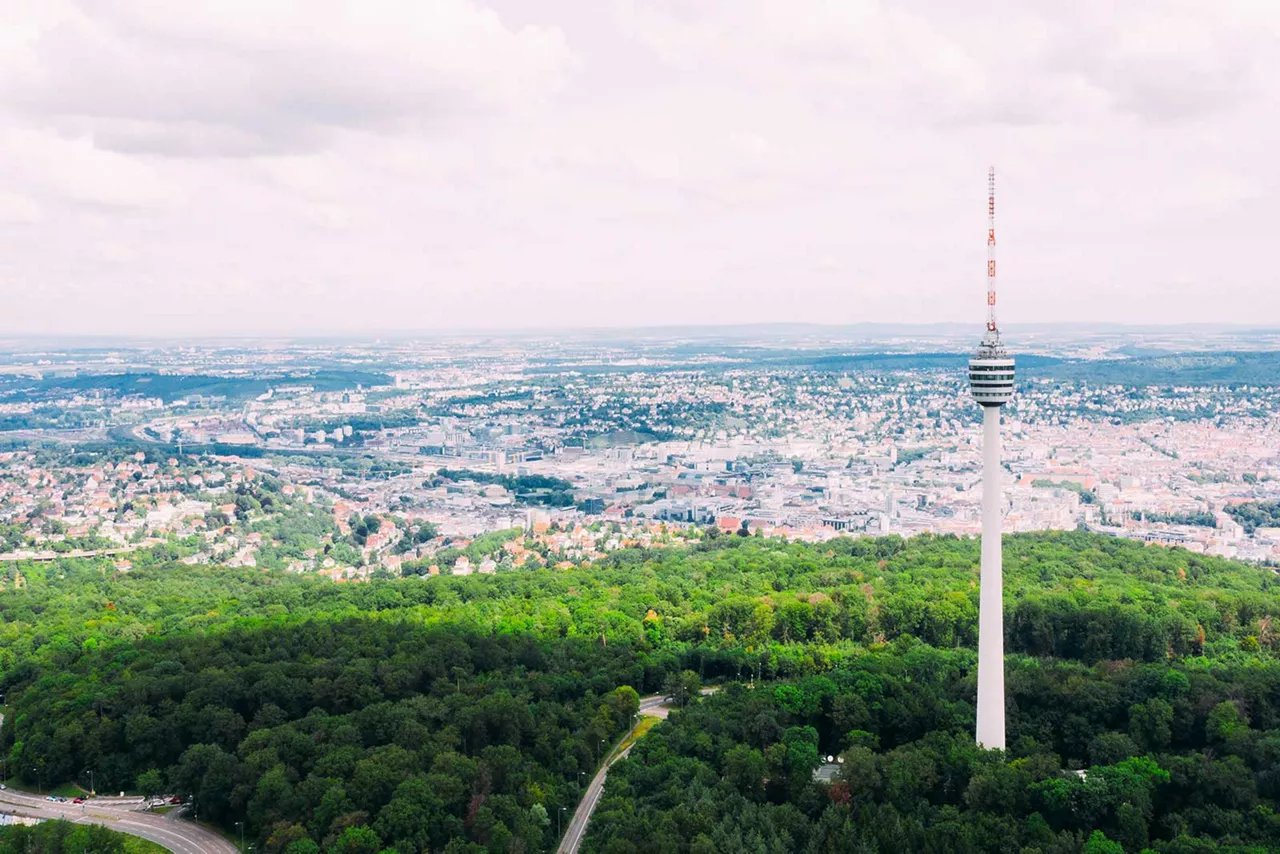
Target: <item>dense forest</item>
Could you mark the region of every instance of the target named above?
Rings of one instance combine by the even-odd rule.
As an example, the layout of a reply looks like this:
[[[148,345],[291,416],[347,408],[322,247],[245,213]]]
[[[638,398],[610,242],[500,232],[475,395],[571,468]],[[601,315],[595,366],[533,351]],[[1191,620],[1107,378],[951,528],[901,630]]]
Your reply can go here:
[[[320,391],[344,391],[361,384],[367,387],[390,384],[392,378],[383,374],[352,370],[306,369],[294,371],[282,371],[276,376],[249,377],[234,375],[224,376],[153,372],[93,373],[71,370],[65,375],[53,373],[39,379],[16,375],[0,381],[0,394],[11,400],[41,400],[76,391],[104,391],[122,395],[138,394],[163,399],[167,402],[193,396],[218,396],[237,401],[257,396],[276,386],[305,385]]]
[[[1185,663],[1106,662],[1095,665],[1012,656],[1008,662],[1009,752],[1003,759],[973,745],[973,681],[969,655],[936,649],[905,637],[888,647],[841,663],[830,671],[780,685],[732,686],[691,707],[641,741],[628,759],[615,766],[588,836],[586,851],[746,851],[1129,852],[1280,851],[1280,822],[1272,811],[1280,789],[1280,668],[1270,662],[1242,662],[1210,669],[1201,660]],[[830,753],[841,757],[840,779],[830,785],[815,784],[813,772]]]
[[[682,673],[725,686],[652,730],[614,771],[584,847],[593,851],[924,851],[1107,852],[1280,850],[1280,676],[1272,617],[1280,612],[1280,581],[1270,570],[1078,532],[1007,537],[1005,550],[1010,749],[1004,758],[972,746],[978,554],[976,541],[946,537],[842,539],[816,546],[708,534],[695,548],[627,549],[587,568],[504,572],[492,577],[415,577],[348,586],[283,572],[183,566],[174,545],[138,553],[128,574],[93,560],[10,565],[0,578],[0,685],[9,703],[0,741],[11,769],[44,786],[95,773],[98,785],[191,795],[201,816],[229,828],[242,819],[262,853],[553,850],[561,808],[571,811],[602,753],[627,730],[640,695],[662,692]],[[819,756],[843,757],[835,782],[814,782]]]
[[[517,837],[528,851],[550,846],[548,811],[576,803],[579,770],[595,767],[601,743],[610,744],[624,731],[638,705],[633,659],[622,646],[611,649],[587,642],[548,644],[527,635],[472,635],[400,621],[356,618],[287,625],[238,625],[209,636],[160,639],[131,647],[105,647],[31,686],[18,704],[19,760],[49,781],[73,778],[81,768],[94,768],[100,785],[128,787],[153,768],[167,787],[194,798],[200,816],[227,825],[246,816],[274,851],[306,838],[334,848],[346,829],[368,827],[400,851],[444,850],[451,840],[475,839],[504,852]]]

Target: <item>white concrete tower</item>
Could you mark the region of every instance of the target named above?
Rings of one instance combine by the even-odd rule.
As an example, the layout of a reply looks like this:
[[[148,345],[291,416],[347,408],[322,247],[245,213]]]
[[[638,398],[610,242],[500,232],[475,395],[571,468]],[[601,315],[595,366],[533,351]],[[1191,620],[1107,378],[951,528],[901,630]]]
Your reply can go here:
[[[988,302],[987,330],[975,354],[969,361],[969,377],[972,395],[983,408],[983,493],[980,586],[979,649],[976,742],[989,749],[1005,749],[1005,707],[1003,629],[1002,560],[1001,409],[1013,395],[1015,361],[1002,345],[996,319],[996,276],[994,212],[994,168],[989,171]]]

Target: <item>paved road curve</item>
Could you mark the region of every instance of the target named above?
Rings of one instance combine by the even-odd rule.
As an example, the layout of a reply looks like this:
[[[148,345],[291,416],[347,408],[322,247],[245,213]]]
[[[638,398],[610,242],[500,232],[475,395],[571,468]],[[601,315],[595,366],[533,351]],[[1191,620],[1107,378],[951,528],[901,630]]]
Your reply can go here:
[[[26,816],[98,824],[156,842],[176,854],[238,854],[235,846],[215,833],[190,822],[139,811],[140,799],[95,798],[83,805],[48,801],[40,797],[10,790],[0,791],[0,810]],[[601,797],[609,765],[629,754],[630,747],[607,761],[592,779],[557,849],[560,854],[576,854],[583,838],[590,818]],[[640,699],[639,713],[666,719],[670,710],[662,696],[651,696]],[[703,694],[713,693],[714,689],[703,689]]]
[[[65,802],[52,802],[40,797],[8,789],[0,792],[0,810],[18,815],[48,819],[63,818],[72,822],[98,824],[120,832],[137,836],[154,842],[177,854],[237,854],[236,846],[214,833],[189,821],[168,819],[164,816],[139,811],[140,799],[94,798],[82,805]]]
[[[610,758],[600,769],[593,778],[575,812],[557,850],[558,854],[576,854],[584,836],[590,819],[601,797],[609,766],[626,756],[630,752],[631,746]],[[666,703],[667,698],[658,695],[641,698],[638,713],[666,719],[671,709]],[[707,696],[716,692],[716,686],[701,689],[702,696]]]
[[[591,781],[569,824],[557,850],[559,854],[576,854],[590,819],[602,795],[608,767],[619,759],[623,758],[631,751],[630,747],[605,762]],[[669,714],[669,707],[665,705],[665,698],[661,696],[652,696],[640,699],[639,713],[664,718]]]

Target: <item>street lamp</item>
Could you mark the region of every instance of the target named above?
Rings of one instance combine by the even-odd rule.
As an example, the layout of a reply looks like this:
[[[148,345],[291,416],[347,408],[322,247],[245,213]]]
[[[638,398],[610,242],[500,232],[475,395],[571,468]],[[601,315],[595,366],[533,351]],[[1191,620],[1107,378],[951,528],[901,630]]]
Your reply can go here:
[[[560,806],[557,815],[557,827],[558,829],[557,838],[561,837],[563,832],[562,829],[562,818],[566,808],[562,806]]]
[[[240,835],[240,846],[242,853],[245,849],[244,836],[244,821],[238,821],[234,824],[236,824],[239,829]]]

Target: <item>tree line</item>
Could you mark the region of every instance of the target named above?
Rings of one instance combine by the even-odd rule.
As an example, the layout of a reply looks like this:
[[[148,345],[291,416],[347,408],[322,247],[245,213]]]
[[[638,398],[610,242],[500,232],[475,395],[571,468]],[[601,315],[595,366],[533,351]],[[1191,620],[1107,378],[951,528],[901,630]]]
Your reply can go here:
[[[1275,806],[1276,657],[1280,583],[1269,570],[1186,552],[1080,533],[1008,536],[1005,543],[1010,763],[1030,776],[1004,777],[985,756],[961,750],[972,738],[978,549],[976,541],[951,537],[840,539],[818,545],[725,536],[686,548],[624,549],[587,568],[513,570],[490,577],[413,577],[349,586],[283,572],[182,565],[182,543],[134,552],[127,574],[103,559],[11,564],[0,579],[0,685],[11,706],[0,736],[10,770],[46,786],[94,772],[99,785],[190,794],[200,815],[227,828],[242,820],[264,854],[328,852],[546,851],[554,846],[560,809],[571,811],[602,751],[625,731],[639,694],[677,694],[689,709],[651,732],[633,754],[638,762],[665,743],[673,762],[657,761],[651,783],[610,792],[603,815],[621,811],[644,825],[602,823],[589,842],[597,850],[767,850],[988,850],[992,839],[1017,840],[1021,850],[1062,851],[1112,844],[1137,852],[1142,833],[1158,851],[1202,850],[1177,845],[1256,845]],[[1152,781],[1152,807],[1132,814],[1064,772],[1107,767]],[[814,757],[839,754],[874,786],[849,790],[812,784]],[[909,798],[892,781],[901,762],[924,787]],[[729,686],[706,705],[695,700],[703,680]],[[758,732],[735,728],[738,702]],[[682,817],[690,802],[706,812],[695,822]],[[1014,801],[979,799],[990,786]]]

